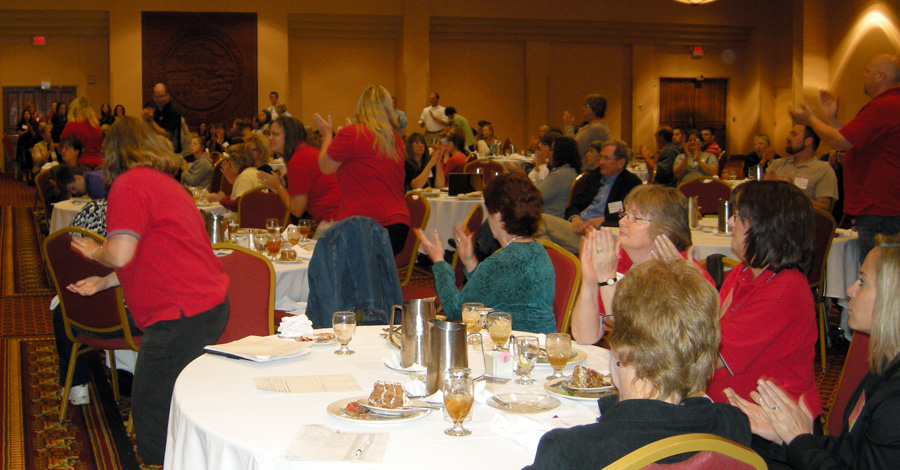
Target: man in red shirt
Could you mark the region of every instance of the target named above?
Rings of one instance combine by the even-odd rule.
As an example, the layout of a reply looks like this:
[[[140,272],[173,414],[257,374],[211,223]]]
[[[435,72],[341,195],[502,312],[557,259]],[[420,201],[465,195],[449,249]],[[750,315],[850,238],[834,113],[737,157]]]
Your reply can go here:
[[[865,92],[871,99],[850,122],[844,125],[837,119],[838,99],[824,89],[820,93],[819,99],[824,120],[817,118],[807,103],[791,108],[790,112],[796,122],[810,126],[821,136],[823,141],[837,150],[847,151],[844,162],[844,212],[855,217],[855,221],[859,234],[859,259],[863,260],[873,246],[875,234],[895,235],[900,232],[900,56],[888,54],[874,56],[863,75]]]
[[[715,140],[716,135],[714,129],[711,127],[706,127],[701,130],[701,136],[703,140],[703,146],[702,150],[708,153],[714,155],[718,159],[723,151],[720,147]]]

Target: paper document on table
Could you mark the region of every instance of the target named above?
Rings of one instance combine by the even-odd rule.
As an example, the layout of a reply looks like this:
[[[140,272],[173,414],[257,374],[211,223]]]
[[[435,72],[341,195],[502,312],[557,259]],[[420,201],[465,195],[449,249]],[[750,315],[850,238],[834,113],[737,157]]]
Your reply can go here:
[[[377,463],[381,463],[390,437],[390,433],[364,433],[342,432],[323,425],[304,425],[300,429],[281,457],[291,460],[323,461],[355,461]]]
[[[351,374],[336,374],[334,375],[300,376],[286,377],[255,377],[254,382],[257,389],[285,393],[309,393],[362,390]]]
[[[257,362],[266,362],[309,354],[309,348],[312,342],[301,342],[279,339],[274,336],[262,337],[252,335],[229,343],[205,346],[204,350],[209,353],[237,359],[245,359]]]

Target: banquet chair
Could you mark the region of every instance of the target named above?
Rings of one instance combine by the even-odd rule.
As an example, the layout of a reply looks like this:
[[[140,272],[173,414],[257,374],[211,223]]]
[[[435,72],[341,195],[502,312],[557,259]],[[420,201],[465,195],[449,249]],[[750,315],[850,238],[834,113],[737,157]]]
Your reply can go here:
[[[835,398],[826,418],[825,431],[829,436],[840,436],[843,426],[846,407],[855,390],[868,371],[869,334],[856,331],[853,335],[838,382]]]
[[[464,167],[464,173],[479,173],[484,175],[484,184],[487,185],[492,179],[500,174],[504,174],[506,170],[504,166],[497,162],[487,159],[478,159],[466,164]]]
[[[824,308],[825,290],[826,264],[836,229],[836,223],[831,214],[815,207],[815,232],[813,260],[807,275],[808,282],[813,294],[818,322],[820,359],[822,368],[826,368],[826,357],[825,353],[827,340],[827,313]]]
[[[570,194],[568,199],[567,206],[568,207],[572,206],[574,199],[583,192],[586,181],[586,177],[590,172],[583,172],[576,177],[573,182],[570,189]]]
[[[419,191],[411,191],[405,194],[405,200],[410,216],[410,220],[409,231],[404,245],[402,251],[395,255],[395,262],[399,272],[401,286],[408,285],[415,264],[418,253],[420,241],[412,229],[421,229],[426,226],[430,215],[430,204],[426,197]]]
[[[717,291],[720,289],[728,272],[736,267],[740,264],[740,261],[727,257],[721,254],[716,253],[708,256],[705,259],[699,260],[700,265],[704,267],[715,282]]]
[[[695,433],[673,436],[648,444],[630,453],[607,466],[604,470],[636,470],[640,469],[661,470],[716,470],[720,469],[741,470],[766,470],[767,466],[763,458],[747,447],[718,436],[710,434]],[[670,457],[690,452],[697,452],[693,456],[681,462],[666,464],[658,464],[657,461]]]
[[[688,198],[698,196],[698,202],[700,214],[718,214],[718,199],[730,200],[732,190],[731,186],[718,178],[710,177],[704,178],[698,178],[681,183],[677,189]]]
[[[217,243],[212,245],[213,250],[232,250],[230,254],[220,257],[225,273],[229,279],[228,297],[230,308],[229,318],[224,330],[218,339],[217,344],[228,343],[250,335],[265,336],[274,334],[275,273],[272,263],[262,254],[244,247],[229,243]]]
[[[110,373],[114,397],[118,401],[119,397],[115,355],[114,349],[128,349],[138,351],[141,340],[139,335],[133,336],[126,313],[121,287],[107,289],[90,296],[85,296],[69,291],[66,286],[91,276],[106,276],[113,270],[87,259],[70,247],[73,233],[101,242],[105,239],[94,232],[76,227],[67,227],[50,234],[44,241],[44,249],[48,261],[47,266],[58,296],[66,335],[73,344],[61,401],[59,420],[64,421],[68,405],[68,395],[71,388],[76,361],[78,356],[94,350],[108,350]],[[73,327],[87,333],[108,335],[121,333],[122,337],[106,338],[97,338],[73,331]]]
[[[241,228],[258,228],[262,229],[266,228],[266,220],[270,218],[275,218],[282,221],[282,226],[286,226],[288,219],[288,211],[281,200],[277,193],[269,191],[265,186],[259,186],[243,194],[238,200],[238,211]]]
[[[721,178],[728,160],[727,152],[723,150],[717,157],[718,166],[717,177]]]
[[[571,316],[578,295],[582,274],[579,260],[568,251],[552,242],[544,240],[538,240],[544,247],[552,262],[555,275],[555,291],[553,305],[553,312],[556,320],[557,332],[562,333],[569,333]]]
[[[38,210],[43,213],[44,217],[49,221],[51,214],[51,210],[52,210],[47,197],[49,189],[50,169],[46,169],[39,172],[34,178],[37,196],[35,204]]]
[[[484,217],[484,208],[480,204],[473,206],[462,225],[466,234],[471,234],[473,241],[476,240],[480,231]],[[455,283],[458,289],[461,289],[466,280],[464,265],[459,260],[458,252],[454,251],[451,264],[454,270],[455,279]]]
[[[209,193],[212,194],[219,192],[222,188],[222,183],[224,176],[222,172],[221,165],[224,160],[222,157],[213,163],[211,181],[208,190]],[[226,194],[230,194],[230,190],[229,192]]]

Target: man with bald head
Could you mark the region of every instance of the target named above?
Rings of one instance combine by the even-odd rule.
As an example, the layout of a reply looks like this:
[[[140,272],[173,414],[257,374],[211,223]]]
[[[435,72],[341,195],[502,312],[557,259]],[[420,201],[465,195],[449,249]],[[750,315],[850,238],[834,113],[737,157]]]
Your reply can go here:
[[[846,151],[843,170],[844,196],[844,213],[854,216],[859,235],[859,259],[863,260],[873,245],[874,235],[879,233],[890,235],[900,233],[900,56],[889,54],[874,56],[867,66],[863,76],[865,92],[871,99],[850,122],[844,125],[837,119],[838,99],[823,89],[819,98],[824,120],[817,118],[806,102],[799,107],[792,107],[790,112],[796,122],[811,126],[824,142],[836,149]]]
[[[174,150],[176,154],[181,153],[181,116],[170,100],[169,90],[165,84],[158,83],[154,86],[152,99],[156,107],[151,114],[146,107],[143,114],[144,120],[159,134],[167,138],[172,142]]]

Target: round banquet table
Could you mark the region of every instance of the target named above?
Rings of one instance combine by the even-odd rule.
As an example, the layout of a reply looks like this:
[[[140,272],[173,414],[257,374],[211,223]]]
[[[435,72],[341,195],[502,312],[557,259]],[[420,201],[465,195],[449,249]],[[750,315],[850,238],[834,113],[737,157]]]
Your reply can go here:
[[[66,200],[54,204],[50,221],[49,232],[52,233],[58,230],[69,226],[76,215],[90,199],[77,198]]]
[[[453,238],[453,224],[464,222],[470,211],[474,206],[479,205],[485,206],[483,198],[466,198],[452,197],[448,196],[446,192],[441,191],[438,196],[426,198],[430,205],[430,215],[424,231],[429,237],[433,230],[437,230],[441,241],[446,245],[448,239]],[[423,252],[424,248],[419,250]]]
[[[348,468],[410,468],[422,466],[432,469],[467,469],[477,460],[479,468],[520,468],[533,462],[534,452],[494,433],[489,426],[494,415],[502,412],[477,401],[473,406],[472,420],[464,424],[473,433],[467,437],[448,437],[442,432],[452,424],[443,419],[442,410],[436,410],[424,418],[402,423],[361,423],[345,421],[331,416],[325,410],[329,404],[341,399],[368,395],[375,380],[406,382],[409,378],[384,366],[382,360],[393,348],[380,335],[382,326],[359,327],[349,347],[357,353],[351,356],[334,356],[335,345],[312,347],[310,355],[273,362],[258,363],[205,354],[187,366],[176,381],[170,412],[165,463],[166,470],[197,469],[237,470],[253,469]],[[308,424],[321,424],[348,432],[389,432],[390,438],[381,464],[353,462],[321,462],[289,460],[281,456],[301,426]],[[288,394],[257,390],[254,385],[253,377],[317,375],[323,374],[351,374],[362,390],[355,391]],[[588,422],[595,420],[599,413],[595,402],[573,400],[558,396],[561,405],[554,410],[525,416],[548,419],[559,413],[576,414]],[[549,366],[538,366],[532,373],[537,385],[523,386],[507,383],[494,393],[523,392],[546,393],[543,389],[544,378],[550,373]],[[583,364],[608,374],[609,351],[593,346],[572,345],[589,355]],[[484,369],[477,355],[470,347],[470,366],[476,376]]]

